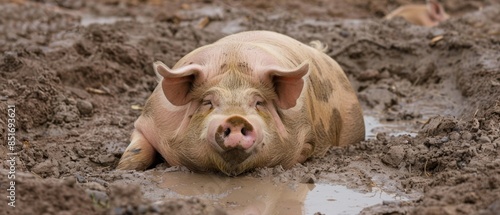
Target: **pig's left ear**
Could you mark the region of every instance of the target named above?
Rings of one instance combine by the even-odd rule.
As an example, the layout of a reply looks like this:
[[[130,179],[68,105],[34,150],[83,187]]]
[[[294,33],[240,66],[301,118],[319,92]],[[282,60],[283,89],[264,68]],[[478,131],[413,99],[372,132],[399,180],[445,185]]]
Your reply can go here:
[[[295,106],[297,100],[300,96],[304,86],[304,81],[303,77],[307,75],[309,71],[309,63],[310,62],[306,61],[301,64],[295,68],[289,70],[278,67],[268,67],[264,68],[263,76],[264,80],[268,80],[272,82],[278,97],[277,102],[277,106],[282,109],[287,109],[291,108]]]
[[[173,105],[180,106],[184,105],[191,101],[191,95],[190,93],[195,82],[201,82],[205,78],[202,66],[195,64],[191,64],[175,69],[171,69],[160,61],[158,61],[153,64],[154,69],[156,73],[163,77],[162,84],[162,88],[164,93],[167,98]]]

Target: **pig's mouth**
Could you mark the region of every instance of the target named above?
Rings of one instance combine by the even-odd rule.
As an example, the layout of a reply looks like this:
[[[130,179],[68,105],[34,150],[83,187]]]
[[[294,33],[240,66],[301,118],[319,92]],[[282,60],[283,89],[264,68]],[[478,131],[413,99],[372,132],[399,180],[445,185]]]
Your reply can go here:
[[[247,159],[253,152],[255,147],[255,138],[248,133],[255,133],[252,127],[248,126],[241,128],[233,129],[234,131],[229,128],[224,128],[223,126],[219,126],[215,135],[216,148],[220,155],[223,160],[231,166],[237,165],[241,163]]]
[[[225,153],[219,154],[219,157],[214,159],[213,162],[217,168],[216,170],[221,172],[229,176],[235,176],[240,174],[250,169],[255,168],[253,160],[253,153],[247,153],[243,151],[234,149],[228,151]]]
[[[244,150],[235,149],[231,149],[221,154],[220,155],[224,161],[230,165],[231,166],[235,166],[240,164],[248,158],[252,153],[245,152]]]

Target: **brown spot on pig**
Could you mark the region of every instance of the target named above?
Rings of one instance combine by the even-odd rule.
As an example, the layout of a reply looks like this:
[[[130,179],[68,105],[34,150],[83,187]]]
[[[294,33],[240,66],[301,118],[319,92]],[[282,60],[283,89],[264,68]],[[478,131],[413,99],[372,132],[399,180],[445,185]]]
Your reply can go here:
[[[332,83],[325,81],[321,80],[315,75],[310,75],[310,83],[312,86],[316,99],[317,99],[324,102],[328,102],[330,97],[333,90],[333,88]]]
[[[334,108],[330,119],[329,134],[331,135],[331,139],[336,143],[339,143],[338,137],[339,139],[340,135],[342,128],[342,120],[341,115],[338,109],[336,108]]]
[[[309,114],[310,112],[311,119],[316,119],[316,116],[314,111],[310,111]],[[308,109],[310,110],[314,110],[313,104],[314,103],[310,102],[308,104]],[[310,94],[309,96],[311,96]]]
[[[140,152],[142,150],[140,148],[136,148],[129,151],[132,153],[135,153],[136,154]]]
[[[345,75],[341,73],[337,73],[337,80],[338,82],[345,91],[354,92],[354,91],[350,83],[350,82]]]

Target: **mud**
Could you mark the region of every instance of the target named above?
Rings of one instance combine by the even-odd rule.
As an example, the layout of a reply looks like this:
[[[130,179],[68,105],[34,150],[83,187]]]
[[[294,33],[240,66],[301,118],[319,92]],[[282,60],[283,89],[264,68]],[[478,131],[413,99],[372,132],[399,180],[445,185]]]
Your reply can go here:
[[[307,1],[136,1],[0,1],[0,126],[1,184],[2,196],[8,195],[11,153],[16,152],[15,208],[8,206],[9,198],[2,197],[0,214],[237,214],[241,213],[332,214],[498,214],[500,210],[500,98],[500,0],[441,1],[452,18],[434,29],[414,26],[401,19],[382,20],[383,15],[400,5],[416,1],[403,0]],[[342,66],[358,93],[369,129],[367,140],[344,148],[333,148],[323,158],[315,158],[286,170],[279,167],[258,169],[233,178],[214,173],[192,173],[186,169],[162,164],[144,172],[114,170],[121,155],[128,144],[129,135],[145,101],[157,83],[150,63],[160,60],[171,66],[184,55],[199,46],[213,42],[227,34],[254,29],[271,30],[286,34],[303,42],[319,40],[328,45],[327,53]],[[16,147],[11,152],[7,144],[8,105],[15,105]],[[349,211],[331,206],[338,202],[345,206],[350,198],[354,198],[354,209]]]

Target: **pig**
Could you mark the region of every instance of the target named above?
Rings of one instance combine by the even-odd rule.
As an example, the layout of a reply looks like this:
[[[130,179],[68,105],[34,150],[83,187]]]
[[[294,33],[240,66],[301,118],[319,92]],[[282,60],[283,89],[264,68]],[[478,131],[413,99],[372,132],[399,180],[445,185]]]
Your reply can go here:
[[[119,162],[117,169],[128,170],[144,170],[155,162],[155,156],[159,155],[171,166],[184,166],[193,171],[202,172],[219,172],[233,176],[258,167],[270,167],[280,165],[284,168],[289,168],[314,156],[323,156],[331,146],[343,146],[360,142],[366,136],[362,111],[355,92],[340,66],[331,58],[320,50],[325,47],[316,41],[311,47],[285,35],[268,31],[248,31],[224,37],[214,43],[196,49],[182,58],[171,68],[160,62],[153,63],[153,67],[159,78],[159,83],[145,104],[142,114],[135,122],[130,144],[126,149]]]
[[[439,23],[449,19],[449,15],[445,11],[442,5],[435,0],[427,0],[426,5],[405,5],[398,8],[392,12],[385,16],[385,19],[392,19],[396,17],[401,17],[413,24],[428,27],[433,27],[438,25]]]

